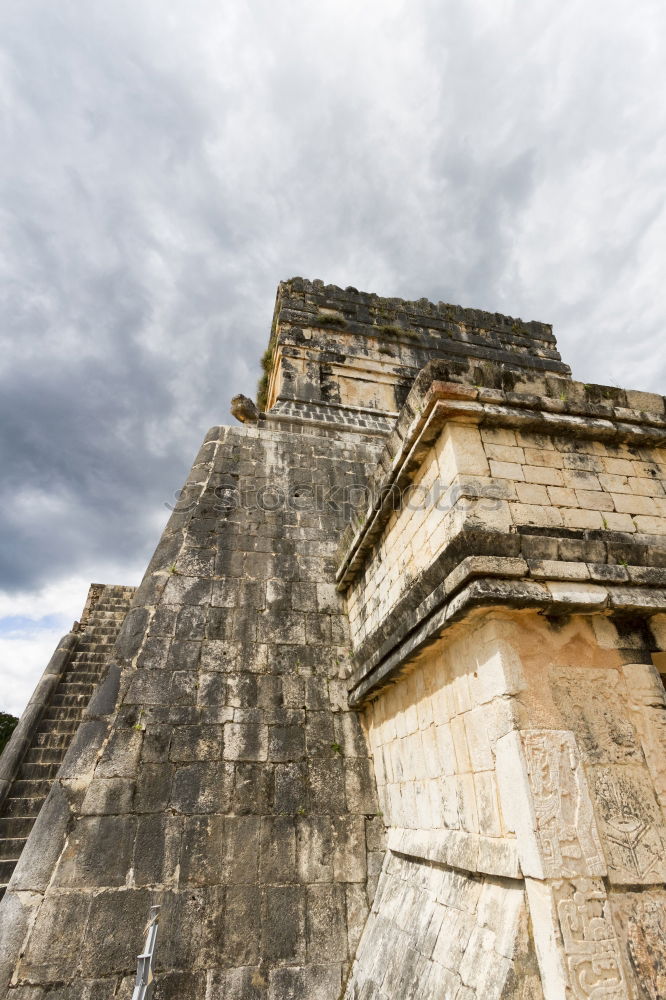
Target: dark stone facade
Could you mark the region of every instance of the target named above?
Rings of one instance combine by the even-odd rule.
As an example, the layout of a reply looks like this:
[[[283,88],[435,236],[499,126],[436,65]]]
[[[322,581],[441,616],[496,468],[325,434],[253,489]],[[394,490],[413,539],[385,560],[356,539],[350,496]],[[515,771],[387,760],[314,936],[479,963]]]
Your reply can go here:
[[[347,622],[334,583],[334,553],[348,511],[327,496],[341,486],[363,482],[374,461],[373,444],[348,436],[341,440],[238,427],[210,431],[124,625],[106,681],[98,691],[46,807],[59,815],[42,832],[56,861],[28,934],[9,995],[36,1000],[64,982],[68,998],[129,996],[132,970],[150,904],[161,904],[156,996],[205,998],[207,982],[211,996],[329,998],[340,992],[363,926],[382,860],[382,822],[377,812],[370,761],[358,718],[347,706],[346,681],[350,658]],[[21,923],[20,890],[36,884],[30,861],[43,850],[35,838],[18,866],[3,918]],[[306,487],[318,488],[322,503],[302,499]]]

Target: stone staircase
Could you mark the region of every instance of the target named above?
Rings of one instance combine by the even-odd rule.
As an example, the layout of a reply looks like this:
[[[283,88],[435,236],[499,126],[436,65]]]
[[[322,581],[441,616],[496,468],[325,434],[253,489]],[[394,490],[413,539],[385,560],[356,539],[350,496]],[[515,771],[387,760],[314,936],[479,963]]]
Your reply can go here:
[[[127,611],[135,589],[131,587],[92,585],[78,629],[79,639],[66,668],[43,714],[6,799],[0,810],[0,900],[3,895],[34,823],[78,727],[85,709],[99,680]]]

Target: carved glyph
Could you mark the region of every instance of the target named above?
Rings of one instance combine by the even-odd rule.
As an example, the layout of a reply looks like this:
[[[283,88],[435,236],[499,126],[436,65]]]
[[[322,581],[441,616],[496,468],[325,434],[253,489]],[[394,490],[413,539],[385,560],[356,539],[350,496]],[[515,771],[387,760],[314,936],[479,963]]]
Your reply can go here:
[[[574,736],[569,731],[532,730],[508,734],[497,742],[497,772],[503,811],[516,833],[521,866],[524,874],[538,878],[556,878],[606,874],[606,866],[585,776]]]
[[[666,850],[661,812],[656,802],[649,774],[644,766],[625,765],[590,768],[590,778],[606,854],[611,882],[630,884],[638,883],[651,884],[663,881],[666,877]]]
[[[554,901],[563,947],[565,964],[570,988],[576,1000],[626,1000],[628,993],[618,941],[611,921],[607,896],[602,881],[595,879],[579,879],[574,882],[564,881],[553,884]]]
[[[602,874],[605,870],[603,855],[594,819],[593,809],[573,734],[568,732],[532,731],[523,734],[523,738],[527,769],[533,797],[536,823],[536,833],[541,849],[545,877],[571,877],[582,874]]]

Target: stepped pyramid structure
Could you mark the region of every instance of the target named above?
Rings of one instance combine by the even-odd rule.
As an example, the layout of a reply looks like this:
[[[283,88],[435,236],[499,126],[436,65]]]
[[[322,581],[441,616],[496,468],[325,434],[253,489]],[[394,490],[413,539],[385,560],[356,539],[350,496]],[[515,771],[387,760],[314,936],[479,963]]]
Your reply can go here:
[[[135,588],[92,584],[80,621],[74,624],[74,629],[59,644],[13,736],[11,747],[0,757],[0,899],[13,872],[36,818],[40,812],[62,762],[82,719],[83,713],[101,677],[111,650],[128,610]]]
[[[258,406],[238,396],[232,406],[243,425],[210,429],[139,589],[94,586],[80,628],[62,641],[0,762],[0,848],[4,896],[0,904],[0,995],[17,1000],[129,1000],[150,907],[160,906],[154,989],[155,1000],[661,1000],[666,994],[666,706],[661,672],[666,654],[666,410],[663,396],[572,381],[549,326],[424,300],[409,303],[295,278],[280,285]]]

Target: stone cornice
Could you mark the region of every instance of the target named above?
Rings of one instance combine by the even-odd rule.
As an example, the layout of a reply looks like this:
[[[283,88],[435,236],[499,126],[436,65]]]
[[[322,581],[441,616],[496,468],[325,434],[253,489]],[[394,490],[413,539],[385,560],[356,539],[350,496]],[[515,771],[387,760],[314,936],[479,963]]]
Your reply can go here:
[[[352,675],[349,686],[349,704],[357,708],[380,688],[394,681],[418,652],[449,628],[477,609],[499,606],[516,610],[537,609],[550,616],[612,612],[618,613],[649,616],[666,612],[666,586],[626,586],[595,582],[599,577],[595,566],[587,567],[590,576],[589,580],[567,579],[568,564],[552,565],[536,576],[516,578],[522,560],[469,557],[444,582],[441,592],[433,598],[433,608],[423,606],[410,627],[395,632],[383,646],[361,664]],[[628,567],[628,576],[638,577],[643,567]],[[658,579],[666,585],[666,571],[661,570]],[[492,575],[480,575],[485,570],[491,570]]]

